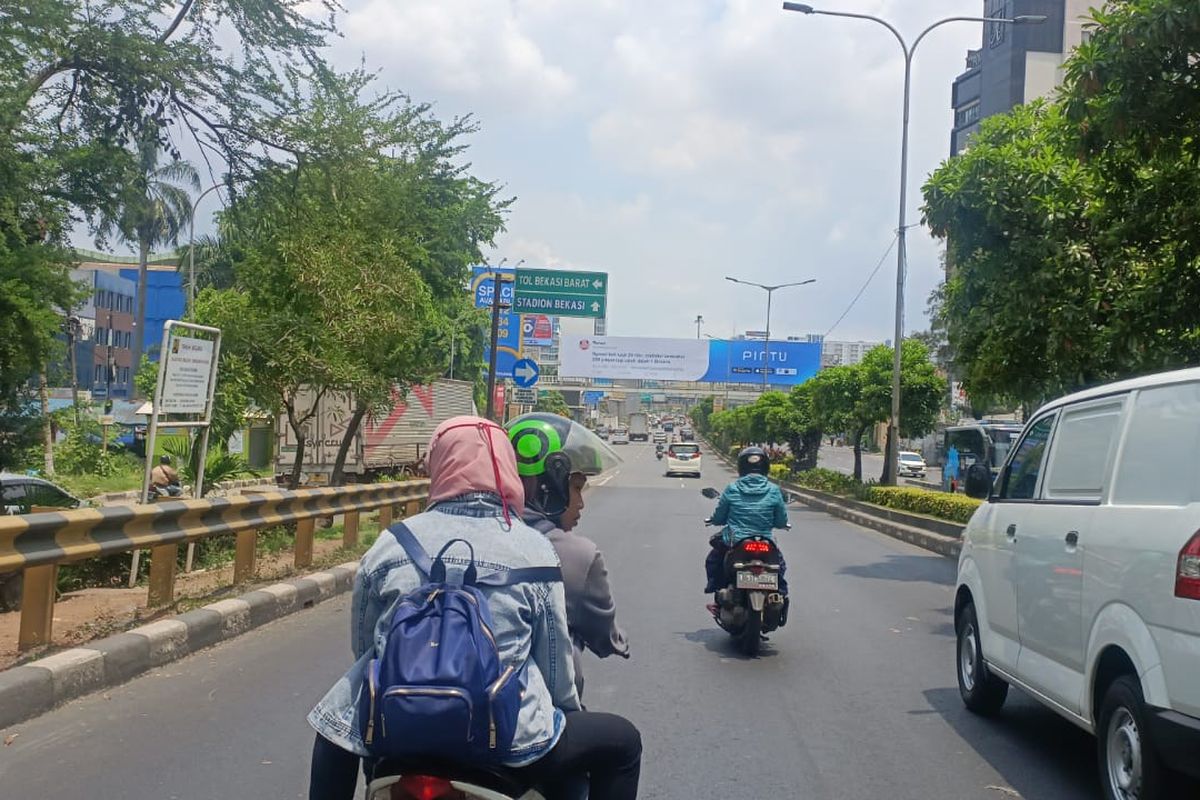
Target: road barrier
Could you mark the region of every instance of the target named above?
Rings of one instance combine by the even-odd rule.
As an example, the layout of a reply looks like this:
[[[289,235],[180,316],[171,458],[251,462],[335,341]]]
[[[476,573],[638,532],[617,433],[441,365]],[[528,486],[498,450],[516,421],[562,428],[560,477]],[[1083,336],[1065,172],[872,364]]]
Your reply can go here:
[[[163,501],[148,505],[117,506],[0,517],[0,573],[21,569],[24,578],[18,647],[22,651],[51,642],[57,572],[59,565],[147,548],[151,551],[148,599],[150,607],[173,603],[178,545],[220,535],[236,534],[234,584],[245,582],[255,575],[257,533],[268,528],[295,522],[294,566],[300,568],[311,566],[316,519],[344,514],[343,546],[357,546],[360,514],[378,509],[380,529],[390,525],[399,506],[406,516],[419,512],[428,498],[429,480],[293,490],[272,490],[200,500]]]

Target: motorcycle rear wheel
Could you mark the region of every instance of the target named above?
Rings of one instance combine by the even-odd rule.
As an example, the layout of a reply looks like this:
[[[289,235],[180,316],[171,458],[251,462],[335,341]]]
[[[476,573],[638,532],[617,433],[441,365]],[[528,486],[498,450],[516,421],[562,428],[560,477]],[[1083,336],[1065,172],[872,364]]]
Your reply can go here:
[[[745,655],[752,657],[756,656],[760,650],[762,624],[761,613],[748,609],[746,621],[741,633],[740,645]]]

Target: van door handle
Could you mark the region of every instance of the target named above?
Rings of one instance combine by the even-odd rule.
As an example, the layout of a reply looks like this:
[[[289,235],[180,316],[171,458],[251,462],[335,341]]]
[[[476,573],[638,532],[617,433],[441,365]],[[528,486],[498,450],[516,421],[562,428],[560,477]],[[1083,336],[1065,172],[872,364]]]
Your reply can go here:
[[[1017,529],[1015,524],[1009,524],[1006,530],[1006,534],[1009,539],[1015,539]]]
[[[1066,534],[1065,541],[1069,547],[1073,547],[1077,546],[1079,536],[1078,531],[1071,531]]]

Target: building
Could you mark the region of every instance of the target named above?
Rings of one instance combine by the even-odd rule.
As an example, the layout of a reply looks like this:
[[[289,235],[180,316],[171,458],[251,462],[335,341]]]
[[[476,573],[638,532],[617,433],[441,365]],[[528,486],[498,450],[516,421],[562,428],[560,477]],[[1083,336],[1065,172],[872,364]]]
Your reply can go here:
[[[144,336],[144,351],[153,360],[158,360],[158,350],[161,344],[164,323],[171,319],[182,320],[186,310],[186,299],[183,283],[184,279],[178,270],[178,258],[173,255],[163,256],[152,256],[148,265],[146,311],[146,330]],[[76,248],[75,253],[80,262],[79,270],[101,272],[132,281],[136,287],[138,275],[137,258],[110,255]],[[133,314],[136,315],[136,298]]]
[[[1037,98],[1050,96],[1064,78],[1063,65],[1068,55],[1086,36],[1090,8],[1096,0],[983,0],[984,16],[1010,18],[1023,15],[1045,15],[1045,23],[1020,25],[985,23],[980,48],[968,51],[965,69],[953,82],[951,99],[954,115],[950,146],[951,155],[956,155],[966,149],[970,138],[979,128],[981,120]]]
[[[823,339],[822,343],[821,364],[822,368],[834,366],[851,365],[860,363],[866,352],[884,343],[873,341],[839,341]]]
[[[92,288],[91,295],[79,311],[81,317],[90,318],[86,326],[93,330],[87,360],[80,359],[80,387],[90,389],[93,398],[99,400],[132,398],[133,394],[133,360],[132,356],[134,317],[136,306],[136,282],[113,273],[90,269],[72,270],[72,278]]]

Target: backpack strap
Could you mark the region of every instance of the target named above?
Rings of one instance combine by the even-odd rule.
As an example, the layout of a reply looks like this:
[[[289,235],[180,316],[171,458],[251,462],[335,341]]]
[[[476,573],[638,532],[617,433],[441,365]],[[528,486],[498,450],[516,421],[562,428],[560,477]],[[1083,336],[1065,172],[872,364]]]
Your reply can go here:
[[[408,527],[402,522],[397,522],[390,526],[387,530],[397,541],[408,556],[412,563],[424,577],[429,578],[433,567],[433,560]]]
[[[548,583],[563,582],[561,567],[537,567],[517,568],[497,571],[477,579],[476,584],[481,586],[496,587],[510,586],[522,583]]]

